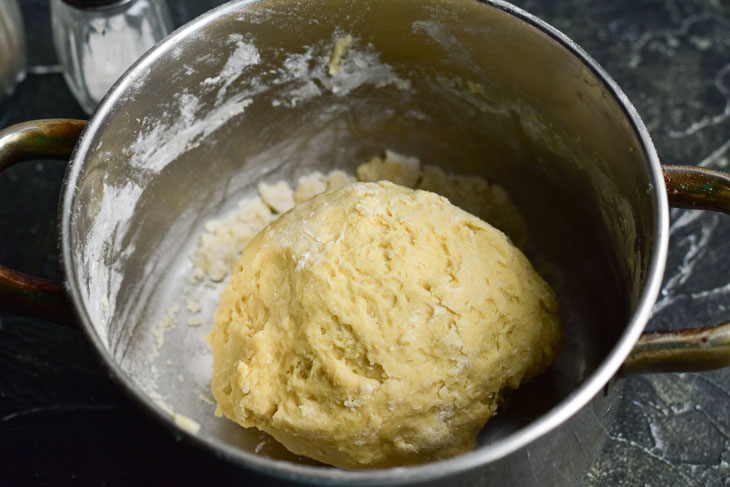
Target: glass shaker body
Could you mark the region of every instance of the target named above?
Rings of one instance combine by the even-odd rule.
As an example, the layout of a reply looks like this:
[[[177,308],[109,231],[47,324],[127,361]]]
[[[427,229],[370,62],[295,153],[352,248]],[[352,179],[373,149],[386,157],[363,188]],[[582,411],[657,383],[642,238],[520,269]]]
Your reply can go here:
[[[23,21],[17,0],[0,0],[0,100],[12,94],[16,86],[21,82],[25,75],[26,63],[26,48]]]
[[[132,64],[157,42],[166,36],[173,28],[166,0],[135,0],[119,1],[103,7],[81,8],[70,5],[63,0],[51,0],[51,14],[54,44],[68,86],[84,110],[90,115],[109,89],[126,70]]]

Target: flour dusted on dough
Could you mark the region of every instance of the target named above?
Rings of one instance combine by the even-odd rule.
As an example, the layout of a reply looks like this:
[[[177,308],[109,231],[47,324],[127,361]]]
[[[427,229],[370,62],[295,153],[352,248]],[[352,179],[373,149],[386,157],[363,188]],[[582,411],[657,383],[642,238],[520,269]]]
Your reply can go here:
[[[277,219],[247,244],[222,297],[210,338],[215,362],[212,388],[220,413],[244,426],[265,430],[293,452],[344,468],[370,468],[414,464],[452,456],[473,449],[479,430],[496,411],[501,390],[514,388],[545,369],[558,353],[560,335],[556,295],[503,233],[433,193],[384,183],[354,183],[314,197]]]

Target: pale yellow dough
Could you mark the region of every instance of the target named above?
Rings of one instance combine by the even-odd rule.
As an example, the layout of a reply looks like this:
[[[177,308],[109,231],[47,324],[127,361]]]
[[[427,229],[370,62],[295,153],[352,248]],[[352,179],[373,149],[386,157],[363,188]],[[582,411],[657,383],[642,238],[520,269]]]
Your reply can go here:
[[[413,464],[452,456],[473,449],[478,432],[496,411],[503,388],[514,388],[545,369],[558,353],[560,338],[557,300],[553,291],[503,233],[433,193],[384,182],[350,184],[300,204],[265,228],[245,248],[221,300],[210,339],[215,363],[212,387],[220,413],[244,426],[263,429],[293,452],[344,468],[371,468]]]

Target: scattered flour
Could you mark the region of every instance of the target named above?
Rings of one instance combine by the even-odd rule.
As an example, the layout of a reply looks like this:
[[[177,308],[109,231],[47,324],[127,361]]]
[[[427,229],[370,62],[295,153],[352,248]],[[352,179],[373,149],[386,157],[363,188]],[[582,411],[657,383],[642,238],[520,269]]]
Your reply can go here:
[[[307,100],[329,92],[337,96],[343,96],[362,86],[368,85],[380,88],[391,86],[404,91],[412,89],[410,80],[400,77],[389,64],[382,62],[376,49],[370,44],[363,45],[362,41],[349,35],[334,34],[332,39],[319,42],[309,46],[304,53],[288,53],[276,77],[271,83],[275,86],[286,86],[282,91],[283,97],[272,102],[274,106],[296,106]]]
[[[266,440],[261,440],[256,446],[254,450],[255,453],[260,453],[260,452],[264,447],[266,444]]]
[[[261,181],[258,186],[258,195],[240,201],[237,209],[221,219],[211,220],[206,224],[193,257],[194,270],[188,277],[188,282],[196,282],[205,276],[213,282],[222,282],[235,264],[246,245],[260,230],[297,204],[307,200],[323,192],[333,190],[357,180],[364,182],[387,180],[404,186],[431,191],[446,197],[454,204],[488,222],[507,233],[519,247],[527,238],[524,221],[504,189],[479,177],[448,174],[436,167],[427,165],[422,167],[419,160],[387,149],[383,156],[377,156],[356,168],[357,179],[341,170],[335,170],[325,175],[317,171],[299,178],[297,185],[293,190],[284,180],[271,185]]]
[[[258,50],[254,44],[249,42],[244,42],[242,34],[230,34],[229,40],[236,43],[236,47],[217,76],[208,78],[203,81],[203,85],[209,85],[220,86],[217,95],[217,103],[221,103],[225,96],[230,85],[236,81],[245,71],[247,67],[260,63],[260,55]]]
[[[152,331],[155,342],[155,350],[151,358],[156,358],[164,344],[164,336],[167,331],[175,326],[175,318],[180,309],[180,305],[176,303],[170,307],[165,315],[158,324]]]
[[[193,257],[194,271],[187,278],[189,282],[198,282],[203,275],[215,283],[223,281],[247,244],[260,230],[299,202],[304,201],[322,192],[336,189],[356,180],[342,171],[336,170],[326,175],[316,172],[301,178],[295,192],[284,180],[273,184],[259,183],[258,188],[259,195],[241,200],[236,210],[219,220],[211,220],[205,226],[204,231],[199,241],[197,250]]]
[[[199,399],[204,402],[211,405],[215,405],[215,403],[213,399],[208,395],[204,393],[200,393],[198,396]]]
[[[223,280],[235,263],[238,256],[245,246],[258,232],[262,228],[275,219],[275,215],[259,196],[241,200],[236,210],[222,219],[209,221],[205,226],[204,232],[198,243],[198,249],[193,258],[194,270],[189,281],[196,282],[201,277],[206,276],[215,283]]]
[[[175,414],[172,408],[164,399],[159,393],[156,389],[151,389],[147,387],[143,387],[143,389],[154,403],[163,411],[173,417]]]

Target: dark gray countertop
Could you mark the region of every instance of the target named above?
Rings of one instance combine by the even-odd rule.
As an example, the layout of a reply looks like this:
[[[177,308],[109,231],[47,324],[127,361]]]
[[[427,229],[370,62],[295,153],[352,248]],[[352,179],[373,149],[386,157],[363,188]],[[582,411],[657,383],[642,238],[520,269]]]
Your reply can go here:
[[[0,482],[15,484],[126,484],[158,481],[192,483],[210,478],[256,485],[258,479],[231,467],[220,468],[219,460],[185,443],[149,419],[116,390],[78,330],[0,313]],[[730,163],[730,4],[723,0],[554,0],[520,0],[515,3],[549,22],[574,39],[617,80],[644,119],[664,163],[700,165],[722,169]],[[654,375],[626,379],[624,397],[606,443],[585,480],[584,486],[730,486],[730,370],[710,372]],[[730,240],[730,217],[711,213],[673,210],[670,249],[664,287],[648,328],[663,330],[730,320],[730,262],[726,243]],[[0,175],[0,263],[56,279],[60,278],[56,254],[55,214],[64,163],[36,161],[14,167]],[[26,120],[57,117],[85,118],[59,74],[50,39],[47,0],[22,0],[28,38],[30,72],[11,100],[0,103],[0,128]],[[171,3],[178,23],[219,2],[189,0]]]

